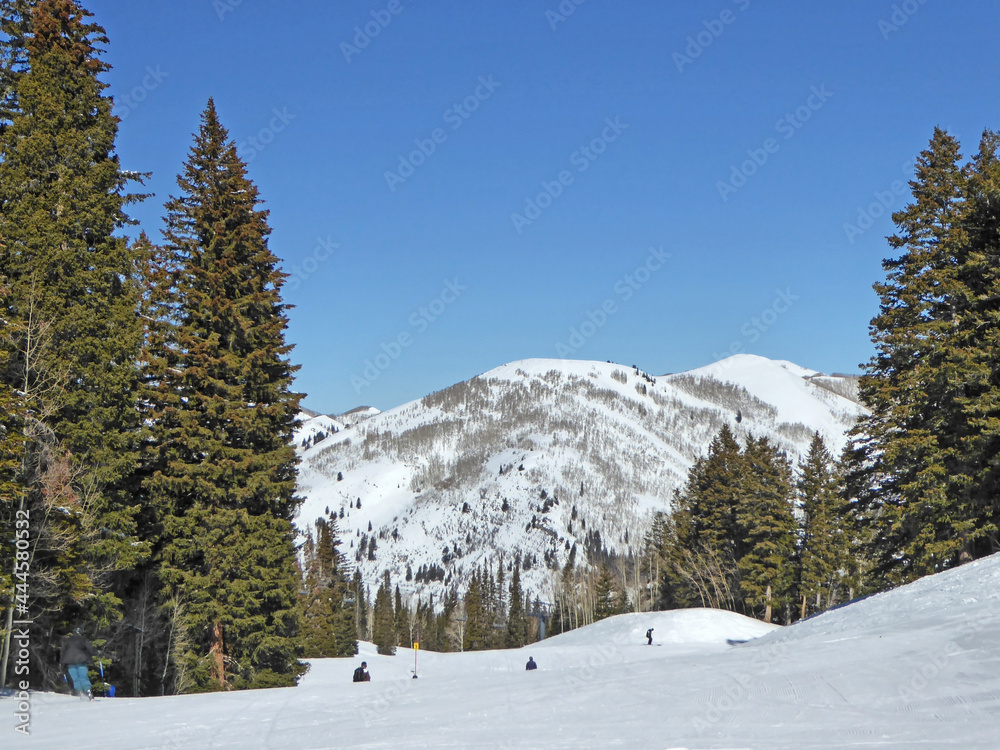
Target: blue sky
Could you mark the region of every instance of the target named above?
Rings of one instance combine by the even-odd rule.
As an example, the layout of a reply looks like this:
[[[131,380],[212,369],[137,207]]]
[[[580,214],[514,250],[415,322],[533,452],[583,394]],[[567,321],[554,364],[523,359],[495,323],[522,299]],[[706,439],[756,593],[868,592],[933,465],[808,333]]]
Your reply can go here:
[[[853,372],[872,355],[867,324],[878,308],[871,284],[881,279],[891,212],[905,204],[911,162],[939,124],[958,136],[969,154],[983,129],[1000,127],[995,38],[1000,10],[988,0],[879,2],[648,1],[296,0],[84,0],[110,37],[108,81],[122,120],[117,147],[125,168],[154,173],[146,186],[156,195],[131,212],[154,237],[207,99],[212,96],[270,210],[271,248],[288,272],[289,334],[305,407],[336,414],[364,403],[387,409],[516,359],[535,357],[613,360],[659,375],[705,365],[732,351],[747,351],[829,372]]]

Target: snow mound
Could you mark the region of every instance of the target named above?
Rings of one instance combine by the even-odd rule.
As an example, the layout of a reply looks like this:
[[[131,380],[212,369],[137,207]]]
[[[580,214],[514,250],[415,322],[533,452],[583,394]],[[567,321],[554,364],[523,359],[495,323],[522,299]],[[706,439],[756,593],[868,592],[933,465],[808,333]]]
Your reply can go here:
[[[632,613],[615,616],[547,639],[534,648],[543,648],[576,646],[595,646],[608,642],[646,645],[646,629],[654,628],[653,643],[658,645],[713,644],[722,646],[745,641],[765,635],[779,627],[755,620],[733,612],[710,609],[687,609],[661,612]]]

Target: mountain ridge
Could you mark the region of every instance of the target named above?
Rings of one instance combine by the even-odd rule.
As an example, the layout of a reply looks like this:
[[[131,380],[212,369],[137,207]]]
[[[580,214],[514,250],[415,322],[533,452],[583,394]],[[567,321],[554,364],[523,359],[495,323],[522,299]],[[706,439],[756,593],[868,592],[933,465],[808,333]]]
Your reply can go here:
[[[296,435],[300,456],[299,493],[304,499],[297,522],[301,530],[328,509],[338,515],[344,552],[373,589],[386,569],[405,595],[440,596],[448,585],[464,584],[476,565],[520,564],[524,588],[545,599],[551,596],[552,574],[561,568],[574,544],[582,552],[638,553],[653,513],[668,510],[673,492],[683,484],[689,469],[724,423],[730,424],[741,441],[750,435],[768,437],[797,463],[817,430],[835,455],[844,447],[846,431],[864,410],[857,401],[856,379],[828,375],[791,363],[750,355],[737,355],[702,368],[658,377],[615,363],[545,359],[519,360],[350,425],[322,416],[305,420]]]

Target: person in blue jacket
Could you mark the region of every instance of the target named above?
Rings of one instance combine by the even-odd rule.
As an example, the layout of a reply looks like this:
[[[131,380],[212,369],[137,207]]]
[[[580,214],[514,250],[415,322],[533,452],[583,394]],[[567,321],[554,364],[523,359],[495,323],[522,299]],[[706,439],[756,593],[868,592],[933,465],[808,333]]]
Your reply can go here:
[[[529,656],[529,659],[526,665],[526,670],[533,670],[537,669],[537,665],[533,659],[534,658]]]

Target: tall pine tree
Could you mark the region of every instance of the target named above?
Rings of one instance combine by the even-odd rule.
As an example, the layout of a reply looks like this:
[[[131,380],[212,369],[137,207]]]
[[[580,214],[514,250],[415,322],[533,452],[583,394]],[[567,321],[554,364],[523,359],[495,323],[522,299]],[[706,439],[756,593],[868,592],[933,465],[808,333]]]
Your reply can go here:
[[[130,488],[137,457],[137,361],[140,344],[138,258],[126,240],[114,233],[130,222],[123,209],[136,197],[125,192],[130,178],[121,170],[114,148],[118,124],[100,77],[109,67],[98,59],[106,39],[102,27],[87,21],[90,15],[72,0],[12,1],[0,5],[0,107],[0,273],[6,279],[3,382],[21,392],[31,416],[23,465],[32,520],[33,576],[31,611],[37,628],[51,637],[66,632],[71,625],[94,619],[103,628],[121,616],[120,577],[141,562],[149,549],[137,539],[137,507]],[[36,652],[57,638],[33,639],[37,660],[31,672],[35,687],[56,676],[52,654]]]
[[[737,517],[740,537],[746,551],[737,561],[744,603],[767,623],[771,621],[774,610],[781,610],[791,603],[793,592],[793,558],[795,550],[795,521],[792,508],[791,468],[787,459],[765,438],[750,438],[744,451],[744,468],[740,481],[740,499]]]
[[[871,411],[853,435],[848,482],[854,515],[873,558],[876,587],[898,584],[998,549],[996,502],[998,429],[997,312],[997,136],[987,131],[973,163],[961,167],[958,140],[937,128],[927,149],[920,156],[911,186],[914,200],[892,217],[899,230],[888,240],[900,256],[886,260],[887,282],[876,285],[881,301],[880,313],[872,322],[872,336],[878,350],[861,382],[861,398]]]
[[[848,565],[849,531],[845,528],[839,493],[839,481],[833,461],[821,436],[816,432],[810,445],[809,453],[800,467],[797,489],[803,520],[799,554],[799,578],[800,616],[826,609],[835,604],[844,595],[842,580]]]
[[[157,572],[165,588],[164,603],[180,630],[170,643],[169,666],[179,691],[293,684],[303,669],[298,661],[296,601],[297,579],[292,522],[299,500],[294,496],[296,459],[291,440],[300,396],[290,391],[293,371],[285,338],[287,320],[280,292],[284,277],[266,242],[270,231],[256,190],[210,99],[179,181],[180,195],[168,201],[164,243],[156,260],[149,307],[156,323],[146,349],[148,422],[152,425],[143,488],[159,524]]]

